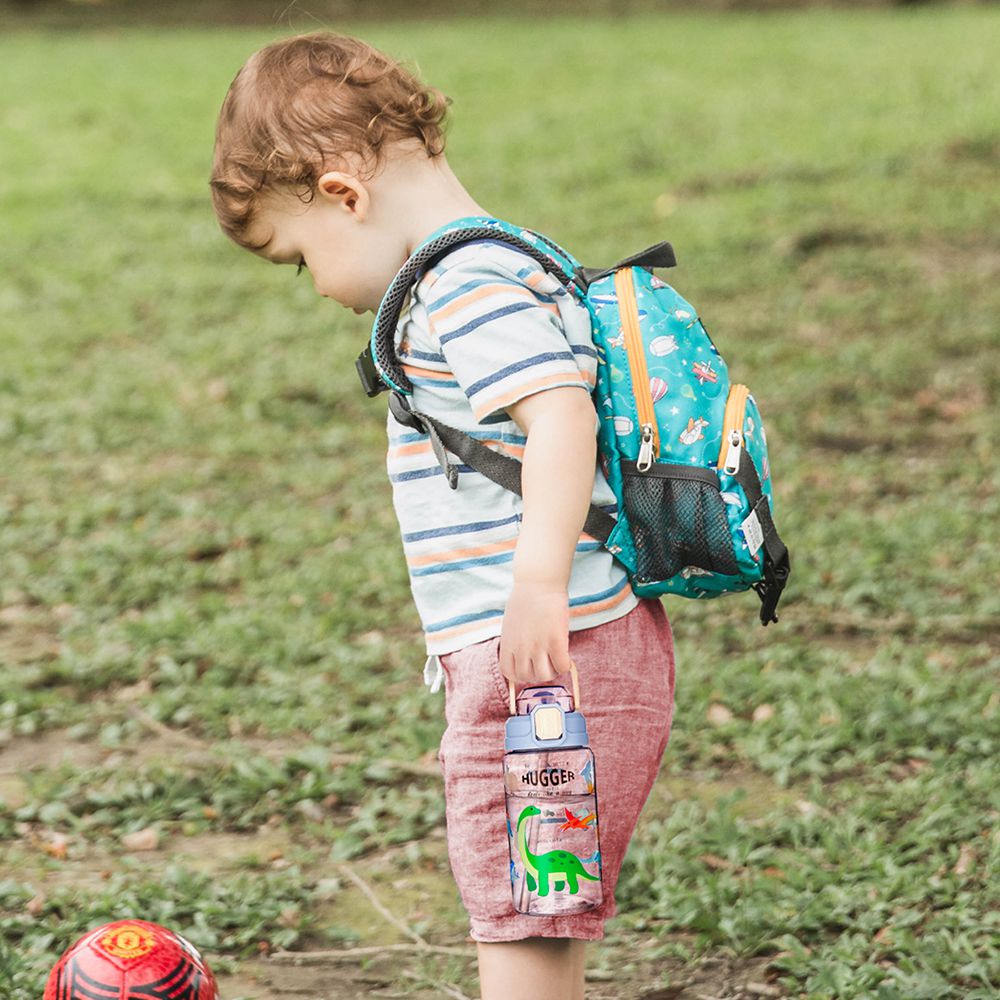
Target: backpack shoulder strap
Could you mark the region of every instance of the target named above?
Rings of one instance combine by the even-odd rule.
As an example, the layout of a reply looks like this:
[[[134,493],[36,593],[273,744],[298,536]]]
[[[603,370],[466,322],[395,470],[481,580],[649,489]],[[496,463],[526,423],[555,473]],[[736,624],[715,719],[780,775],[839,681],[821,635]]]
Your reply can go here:
[[[418,247],[397,273],[384,296],[375,319],[369,345],[355,362],[364,391],[371,397],[389,388],[409,395],[412,387],[396,356],[395,345],[396,328],[404,305],[414,285],[425,272],[454,249],[467,244],[479,242],[494,242],[508,245],[532,258],[570,290],[583,297],[583,287],[578,274],[579,266],[573,258],[551,241],[534,233],[488,217],[478,217],[459,221],[433,235]]]
[[[393,390],[389,402],[389,408],[396,420],[429,436],[433,450],[451,488],[456,490],[458,483],[458,472],[447,458],[447,452],[451,452],[467,465],[506,490],[523,497],[521,478],[522,464],[518,460],[495,451],[464,432],[443,423],[427,414],[413,411],[404,395]],[[582,530],[602,544],[606,543],[616,524],[616,518],[595,505],[591,504]]]

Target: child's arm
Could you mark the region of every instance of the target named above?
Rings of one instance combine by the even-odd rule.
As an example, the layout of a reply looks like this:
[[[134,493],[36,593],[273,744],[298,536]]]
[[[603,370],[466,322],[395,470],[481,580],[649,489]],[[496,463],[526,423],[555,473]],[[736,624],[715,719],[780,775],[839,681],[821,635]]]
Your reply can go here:
[[[572,561],[592,497],[596,463],[596,413],[589,394],[577,387],[557,387],[530,395],[508,407],[509,414],[527,435],[522,472],[523,516],[514,558],[514,584],[503,618],[500,652],[500,671],[507,677],[521,684],[544,683],[569,670],[569,636],[568,589]]]

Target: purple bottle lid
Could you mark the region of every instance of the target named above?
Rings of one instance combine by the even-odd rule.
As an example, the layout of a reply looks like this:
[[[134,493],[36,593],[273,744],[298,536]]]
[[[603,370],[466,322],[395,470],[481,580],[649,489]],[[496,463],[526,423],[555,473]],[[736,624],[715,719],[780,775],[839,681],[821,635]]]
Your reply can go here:
[[[573,710],[571,695],[560,685],[526,687],[517,698],[518,714],[508,717],[505,726],[505,752],[584,748],[589,746],[586,721],[582,713]]]

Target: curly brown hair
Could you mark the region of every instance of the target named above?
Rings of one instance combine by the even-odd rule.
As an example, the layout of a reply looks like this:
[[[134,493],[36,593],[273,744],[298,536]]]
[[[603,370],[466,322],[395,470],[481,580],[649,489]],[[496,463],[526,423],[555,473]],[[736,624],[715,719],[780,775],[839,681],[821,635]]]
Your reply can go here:
[[[253,54],[232,82],[218,117],[211,184],[213,206],[223,231],[238,244],[257,250],[246,238],[264,191],[288,185],[308,202],[324,169],[342,168],[352,160],[360,161],[369,176],[377,171],[389,146],[401,140],[418,140],[431,158],[444,152],[444,122],[449,101],[439,90],[425,85],[397,61],[357,38],[322,32],[283,39]]]

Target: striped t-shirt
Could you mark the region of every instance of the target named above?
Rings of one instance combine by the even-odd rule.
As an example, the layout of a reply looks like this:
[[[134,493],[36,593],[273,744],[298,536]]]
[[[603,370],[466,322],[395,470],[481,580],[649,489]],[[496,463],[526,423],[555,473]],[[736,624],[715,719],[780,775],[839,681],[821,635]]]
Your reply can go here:
[[[521,460],[527,439],[504,408],[531,394],[559,386],[578,386],[589,393],[595,385],[597,363],[587,310],[533,259],[504,244],[485,241],[459,247],[426,273],[417,284],[397,329],[397,350],[413,387],[412,408],[467,432],[494,449]],[[458,489],[452,490],[436,460],[428,436],[398,423],[389,413],[387,466],[415,603],[423,625],[429,655],[443,654],[500,635],[504,608],[513,585],[513,559],[523,507],[523,500],[452,457],[458,469]],[[586,629],[622,616],[637,605],[626,574],[602,545],[586,534],[580,534],[569,580],[570,630]],[[592,502],[614,514],[616,500],[600,468],[596,468]]]

